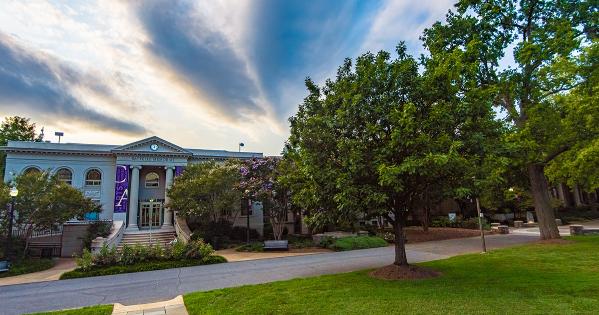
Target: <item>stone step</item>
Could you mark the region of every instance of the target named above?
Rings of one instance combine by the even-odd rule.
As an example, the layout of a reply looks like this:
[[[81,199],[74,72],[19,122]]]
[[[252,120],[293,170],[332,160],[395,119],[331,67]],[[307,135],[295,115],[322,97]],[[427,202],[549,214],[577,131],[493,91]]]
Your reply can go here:
[[[128,246],[139,245],[143,245],[158,244],[162,246],[165,246],[176,238],[176,234],[173,232],[159,232],[155,233],[145,233],[127,234],[123,235],[123,237],[120,243],[117,247],[118,250],[121,250],[124,245],[130,245]]]

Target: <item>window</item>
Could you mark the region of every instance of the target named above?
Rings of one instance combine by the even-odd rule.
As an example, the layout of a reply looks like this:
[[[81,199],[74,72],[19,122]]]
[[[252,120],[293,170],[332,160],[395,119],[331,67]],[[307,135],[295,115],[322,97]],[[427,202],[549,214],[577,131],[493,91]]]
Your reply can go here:
[[[86,174],[85,181],[85,185],[88,186],[100,186],[101,184],[102,175],[101,175],[100,171],[96,169],[91,169],[93,170],[89,170]]]
[[[159,176],[158,174],[154,172],[149,172],[145,177],[145,187],[148,188],[158,188],[159,186]]]
[[[36,167],[32,166],[27,168],[22,172],[25,174],[40,173],[41,171]]]
[[[57,171],[58,180],[69,185],[72,185],[72,173],[69,169],[65,168],[62,168]]]

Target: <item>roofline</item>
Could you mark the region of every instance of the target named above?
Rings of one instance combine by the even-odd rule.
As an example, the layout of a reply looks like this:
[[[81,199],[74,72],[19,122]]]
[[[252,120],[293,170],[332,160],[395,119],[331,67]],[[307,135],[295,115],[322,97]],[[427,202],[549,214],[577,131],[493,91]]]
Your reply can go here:
[[[56,149],[52,148],[38,148],[16,147],[6,145],[8,146],[0,146],[0,151],[8,153],[42,153],[61,154],[84,155],[117,156],[118,154],[129,155],[137,154],[138,155],[153,155],[174,156],[205,159],[216,158],[233,159],[237,158],[242,159],[247,159],[257,157],[264,157],[264,154],[260,152],[240,152],[224,150],[210,149],[185,149],[185,152],[157,152],[131,151],[97,150]],[[193,151],[199,151],[219,153],[223,153],[223,155],[216,155],[204,154]]]

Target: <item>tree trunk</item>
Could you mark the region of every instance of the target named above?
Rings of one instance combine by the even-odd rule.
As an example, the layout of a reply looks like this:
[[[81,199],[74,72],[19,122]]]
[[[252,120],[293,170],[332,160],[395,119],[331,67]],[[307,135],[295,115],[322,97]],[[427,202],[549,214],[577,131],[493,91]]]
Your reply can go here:
[[[408,266],[407,258],[406,254],[405,245],[406,240],[403,227],[404,223],[402,221],[401,216],[396,213],[396,217],[393,224],[395,237],[395,259],[394,264],[400,266]]]
[[[550,202],[548,185],[544,175],[544,169],[543,165],[536,164],[528,165],[528,171],[532,195],[533,195],[535,210],[537,216],[541,237],[541,239],[553,239],[560,238],[559,230],[555,221],[555,215]]]

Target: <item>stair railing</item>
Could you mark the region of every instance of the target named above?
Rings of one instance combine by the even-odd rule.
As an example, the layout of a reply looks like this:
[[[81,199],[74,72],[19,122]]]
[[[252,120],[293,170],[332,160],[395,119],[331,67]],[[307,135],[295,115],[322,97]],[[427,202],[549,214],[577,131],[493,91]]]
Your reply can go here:
[[[106,237],[98,237],[92,241],[91,248],[92,253],[96,253],[100,251],[101,248],[105,245],[110,248],[117,247],[121,241],[124,233],[125,227],[124,221],[113,221],[111,229],[111,233]]]
[[[191,234],[192,234],[186,222],[185,218],[179,216],[177,211],[175,211],[174,214],[174,221],[175,231],[178,239],[184,243],[186,243],[185,244],[189,242],[191,238]]]

